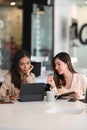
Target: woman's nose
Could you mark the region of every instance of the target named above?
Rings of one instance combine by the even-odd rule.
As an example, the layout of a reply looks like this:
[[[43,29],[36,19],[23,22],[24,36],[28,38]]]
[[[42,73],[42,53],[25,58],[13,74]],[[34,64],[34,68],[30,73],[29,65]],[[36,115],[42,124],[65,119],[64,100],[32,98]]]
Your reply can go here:
[[[57,64],[55,67],[56,70],[59,70],[59,68]]]
[[[24,68],[27,68],[27,65],[25,63]]]

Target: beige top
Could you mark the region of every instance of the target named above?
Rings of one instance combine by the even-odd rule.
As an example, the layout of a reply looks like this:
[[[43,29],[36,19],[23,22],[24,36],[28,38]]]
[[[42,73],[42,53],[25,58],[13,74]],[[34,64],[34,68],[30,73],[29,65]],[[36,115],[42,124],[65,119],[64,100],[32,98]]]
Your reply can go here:
[[[69,89],[64,88],[64,87],[63,85],[60,89],[54,88],[50,90],[54,91],[56,94],[60,95],[64,93],[70,92],[74,91],[79,94],[80,97],[85,94],[87,86],[87,77],[85,77],[85,76],[81,74],[75,73],[73,78],[71,88]]]
[[[11,83],[11,76],[9,71],[5,76],[5,79],[0,88],[0,100],[6,100],[4,99],[9,100],[9,96],[13,96],[13,95],[17,94],[17,90],[19,90],[13,85],[15,84]],[[34,83],[35,81],[35,76],[32,72],[29,77],[27,77],[24,81],[24,83]]]

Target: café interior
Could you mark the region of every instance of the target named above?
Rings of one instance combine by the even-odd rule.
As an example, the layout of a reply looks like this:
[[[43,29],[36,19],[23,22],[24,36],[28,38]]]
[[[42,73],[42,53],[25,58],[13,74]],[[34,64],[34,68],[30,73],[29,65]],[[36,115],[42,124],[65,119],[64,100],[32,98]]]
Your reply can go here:
[[[2,83],[4,79],[3,77],[8,70],[10,66],[11,62],[11,56],[9,52],[9,43],[15,42],[17,50],[21,48],[28,50],[31,56],[31,60],[34,62],[41,62],[41,72],[42,78],[37,78],[37,82],[38,81],[44,82],[45,78],[44,76],[45,72],[50,73],[48,74],[53,74],[52,68],[51,64],[53,56],[62,51],[70,54],[72,62],[76,70],[80,73],[82,73],[87,76],[87,62],[86,58],[87,54],[87,19],[86,15],[87,9],[87,0],[0,0],[0,83]],[[73,102],[69,102],[65,99],[60,99],[53,102],[47,102],[46,100],[42,101],[32,102],[24,102],[24,103],[16,101],[15,103],[0,104],[0,130],[59,130],[69,130],[67,129],[74,130],[78,129],[81,130],[87,130],[87,103],[85,103],[78,101]]]
[[[58,53],[59,52],[64,51],[69,53],[72,59],[72,61],[77,70],[81,72],[82,73],[86,74],[87,62],[85,58],[87,51],[86,52],[87,46],[86,47],[87,41],[87,36],[86,38],[87,33],[86,26],[87,28],[86,18],[86,14],[87,4],[86,0],[61,0],[63,1],[57,0],[43,0],[45,1],[37,0],[39,1],[33,0],[30,1],[26,0],[0,0],[0,58],[0,69],[3,70],[8,70],[10,66],[10,59],[8,43],[11,43],[11,37],[15,38],[14,39],[15,44],[16,42],[18,49],[23,48],[29,51],[30,54],[33,59],[31,60],[34,60],[42,62],[43,68],[43,69],[48,70],[52,70],[51,61],[52,63],[52,57]]]

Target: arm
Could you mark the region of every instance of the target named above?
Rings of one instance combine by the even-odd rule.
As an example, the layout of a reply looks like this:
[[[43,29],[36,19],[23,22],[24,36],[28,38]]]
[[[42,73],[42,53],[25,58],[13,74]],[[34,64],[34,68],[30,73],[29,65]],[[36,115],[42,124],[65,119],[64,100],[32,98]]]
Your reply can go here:
[[[0,88],[0,100],[9,100],[9,95],[8,97],[9,93],[8,95],[9,91],[10,78],[8,72],[5,76],[5,79]]]
[[[0,91],[0,100],[5,101],[14,100],[11,98],[13,95],[15,101],[18,97],[19,95],[18,89],[15,88],[14,84],[11,83],[11,77],[10,73],[8,73],[5,75],[5,79],[1,86]]]

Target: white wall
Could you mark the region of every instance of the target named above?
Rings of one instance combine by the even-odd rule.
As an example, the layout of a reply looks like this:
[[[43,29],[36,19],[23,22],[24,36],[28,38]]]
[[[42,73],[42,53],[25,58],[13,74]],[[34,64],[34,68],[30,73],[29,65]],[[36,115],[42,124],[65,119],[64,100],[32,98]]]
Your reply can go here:
[[[75,3],[71,3],[70,8],[70,18],[71,24],[72,26],[72,22],[73,18],[75,20],[77,20],[77,7]],[[76,38],[75,40],[70,40],[69,47],[69,52],[72,57],[76,57],[77,55],[77,48],[72,46],[73,44],[77,42]]]
[[[87,62],[86,58],[87,54],[87,45],[84,45],[80,43],[79,47],[77,49],[78,65],[79,67],[83,67],[87,68]],[[79,7],[78,10],[78,28],[80,31],[81,26],[85,23],[87,23],[87,6],[83,6],[85,7]]]
[[[78,59],[77,67],[78,65],[78,67],[87,68],[87,62],[86,58],[87,54],[87,45],[85,45],[85,46],[80,43],[78,39],[79,47],[72,47],[70,46],[71,42],[69,36],[69,27],[71,24],[71,20],[72,18],[77,19],[78,25],[78,32],[79,30],[84,23],[87,23],[87,6],[81,7],[76,7],[78,6],[74,3],[71,3],[70,0],[55,0],[54,5],[55,6],[54,9],[54,55],[55,55],[61,51],[65,51],[69,53],[72,56],[76,56]],[[61,34],[64,35],[63,32],[63,30],[65,34],[66,33],[65,37],[63,38],[61,35]],[[64,22],[66,23],[63,23]]]
[[[70,0],[55,0],[54,5],[54,55],[61,51],[67,51],[65,52],[71,53],[71,51],[76,51],[74,50],[70,50],[70,43],[69,32],[69,28],[71,24],[71,18],[77,18],[77,10],[76,6],[72,3],[71,4]]]

